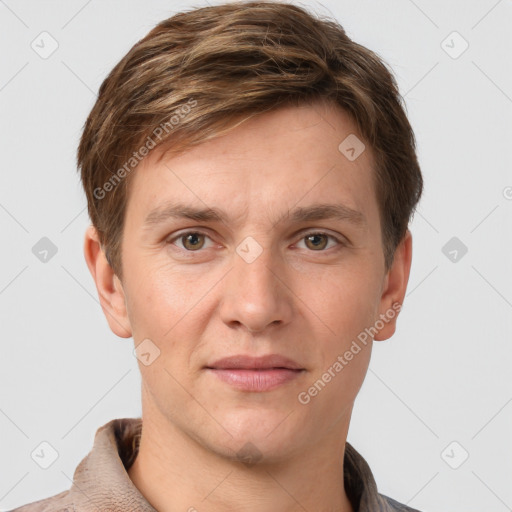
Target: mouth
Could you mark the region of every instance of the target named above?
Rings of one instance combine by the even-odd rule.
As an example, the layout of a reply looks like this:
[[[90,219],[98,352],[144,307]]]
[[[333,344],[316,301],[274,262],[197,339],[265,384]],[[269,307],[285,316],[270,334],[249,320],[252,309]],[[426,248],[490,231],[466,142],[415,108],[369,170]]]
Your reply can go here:
[[[258,392],[269,391],[285,384],[293,380],[307,370],[291,359],[275,354],[258,357],[239,355],[224,358],[204,367],[208,371],[224,382],[233,387],[240,390],[254,392]]]

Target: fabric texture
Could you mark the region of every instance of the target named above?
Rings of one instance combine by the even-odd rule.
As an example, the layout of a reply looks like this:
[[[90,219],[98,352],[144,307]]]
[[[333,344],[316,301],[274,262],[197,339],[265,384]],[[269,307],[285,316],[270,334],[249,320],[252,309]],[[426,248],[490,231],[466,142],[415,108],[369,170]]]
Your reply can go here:
[[[86,457],[80,462],[75,471],[71,488],[56,495],[16,508],[12,512],[156,512],[132,482],[127,471],[137,456],[142,424],[142,418],[120,418],[112,420],[101,427],[96,432],[93,447]],[[419,512],[379,493],[372,472],[363,457],[347,442],[345,450],[344,465],[344,482],[346,492],[355,512]]]

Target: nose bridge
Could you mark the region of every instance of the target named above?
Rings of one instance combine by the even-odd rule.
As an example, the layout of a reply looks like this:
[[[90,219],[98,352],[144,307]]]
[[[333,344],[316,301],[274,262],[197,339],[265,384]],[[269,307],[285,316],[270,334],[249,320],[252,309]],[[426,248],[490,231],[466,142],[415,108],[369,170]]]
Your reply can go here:
[[[237,249],[237,253],[234,259],[235,273],[239,281],[248,292],[254,291],[255,294],[263,293],[273,295],[273,291],[276,287],[275,268],[279,265],[269,246],[259,248],[255,247],[255,242],[247,241],[240,244]]]
[[[274,254],[270,246],[258,242],[254,238],[248,237],[236,247],[236,254],[233,254],[233,267],[226,280],[224,289],[225,293],[222,310],[223,320],[228,323],[238,323],[242,324],[251,331],[263,330],[268,325],[274,323],[287,323],[291,316],[292,305],[288,289],[280,281],[283,277],[278,255]]]

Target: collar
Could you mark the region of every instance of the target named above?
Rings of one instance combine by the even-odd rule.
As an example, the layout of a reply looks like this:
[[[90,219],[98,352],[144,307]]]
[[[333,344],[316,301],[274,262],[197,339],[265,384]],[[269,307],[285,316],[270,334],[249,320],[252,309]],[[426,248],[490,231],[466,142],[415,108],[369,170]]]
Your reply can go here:
[[[97,512],[97,510],[107,510],[111,512],[122,512],[135,509],[139,512],[157,512],[134,485],[127,472],[137,455],[142,425],[142,418],[118,418],[110,421],[98,429],[95,435],[93,448],[77,467],[74,473],[73,482],[67,498],[76,512]],[[395,510],[412,511],[409,507],[395,508],[391,503],[399,504],[379,494],[373,475],[367,463],[361,455],[347,442],[345,446],[344,467],[344,482],[346,492],[355,512],[386,512]]]

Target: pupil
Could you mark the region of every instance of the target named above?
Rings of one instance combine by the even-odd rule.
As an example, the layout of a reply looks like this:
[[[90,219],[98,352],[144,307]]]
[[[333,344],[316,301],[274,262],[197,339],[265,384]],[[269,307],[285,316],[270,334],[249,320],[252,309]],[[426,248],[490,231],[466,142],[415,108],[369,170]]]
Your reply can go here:
[[[312,234],[314,235],[309,235],[307,238],[310,243],[312,243],[315,248],[321,248],[325,247],[325,239],[324,235],[318,234]]]
[[[193,248],[194,249],[202,246],[202,244],[200,238],[202,235],[198,233],[191,233],[185,237],[185,246],[189,248]]]

